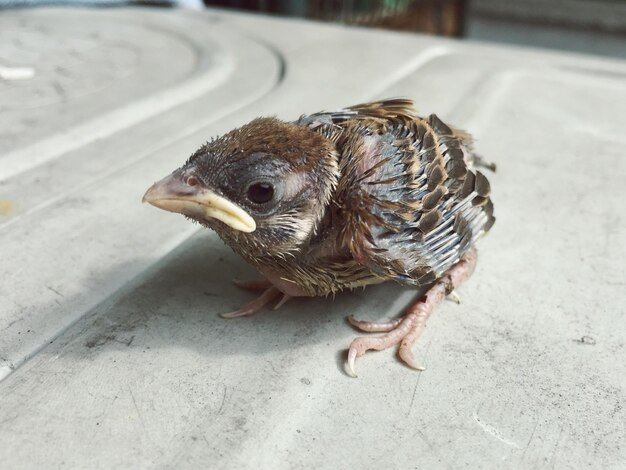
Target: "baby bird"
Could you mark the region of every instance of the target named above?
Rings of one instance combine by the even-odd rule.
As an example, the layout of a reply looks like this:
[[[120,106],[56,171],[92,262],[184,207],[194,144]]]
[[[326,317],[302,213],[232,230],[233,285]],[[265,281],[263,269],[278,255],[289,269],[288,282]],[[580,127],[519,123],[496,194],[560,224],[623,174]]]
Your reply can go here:
[[[183,166],[149,188],[142,200],[164,210],[180,213],[217,232],[225,242],[263,275],[264,281],[237,282],[243,288],[264,290],[259,298],[223,316],[229,318],[250,315],[276,299],[279,307],[289,298],[299,296],[326,296],[340,291],[391,280],[409,286],[430,288],[399,318],[382,324],[347,318],[351,324],[362,331],[384,335],[356,337],[348,348],[347,371],[354,376],[355,359],[369,350],[382,350],[397,344],[399,357],[408,365],[421,371],[410,350],[421,334],[434,307],[473,273],[477,257],[475,243],[495,224],[489,181],[476,167],[481,159],[473,153],[471,136],[464,132],[447,126],[434,113],[427,118],[418,117],[409,99],[390,99],[300,117],[296,122],[286,122],[270,117],[259,118],[200,147]]]

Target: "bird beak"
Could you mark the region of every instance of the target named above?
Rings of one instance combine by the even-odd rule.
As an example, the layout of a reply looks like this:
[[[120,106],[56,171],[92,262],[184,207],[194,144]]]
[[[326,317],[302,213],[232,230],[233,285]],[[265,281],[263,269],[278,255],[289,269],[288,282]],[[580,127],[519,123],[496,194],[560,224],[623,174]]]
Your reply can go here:
[[[194,179],[194,184],[188,184],[190,180],[185,178],[181,170],[176,170],[174,173],[155,183],[149,188],[143,197],[142,202],[147,202],[156,207],[172,212],[180,213],[197,219],[216,218],[236,230],[249,233],[256,229],[256,224],[253,218],[239,206],[210,190]]]

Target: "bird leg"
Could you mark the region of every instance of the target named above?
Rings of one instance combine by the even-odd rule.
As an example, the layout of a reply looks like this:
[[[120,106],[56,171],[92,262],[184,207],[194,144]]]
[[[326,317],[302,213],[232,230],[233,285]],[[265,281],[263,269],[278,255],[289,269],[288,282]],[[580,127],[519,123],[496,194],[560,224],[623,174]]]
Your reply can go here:
[[[281,294],[282,297],[275,306],[273,310],[277,310],[287,302],[292,296],[283,293],[273,285],[271,281],[264,279],[259,280],[245,281],[234,279],[233,283],[237,286],[245,290],[252,291],[256,291],[263,290],[264,292],[256,299],[242,306],[236,311],[220,314],[224,318],[234,318],[252,315],[276,298]]]
[[[272,286],[264,291],[258,298],[244,305],[237,310],[219,315],[224,318],[234,318],[251,315],[263,308],[263,307],[282,294],[277,288]]]
[[[378,323],[356,320],[350,316],[348,320],[352,325],[364,332],[384,332],[384,335],[373,337],[358,337],[353,340],[348,351],[347,371],[351,376],[356,377],[354,370],[355,360],[369,350],[383,350],[398,344],[398,354],[401,360],[414,369],[422,371],[426,369],[416,363],[411,350],[414,343],[418,340],[426,326],[426,322],[437,305],[451,292],[471,276],[475,268],[477,259],[477,249],[472,248],[445,274],[432,285],[423,297],[409,307],[401,318],[384,323]]]
[[[274,307],[273,310],[277,310],[281,308],[288,300],[292,298],[292,296],[285,294],[281,292],[282,293],[282,297]]]
[[[385,333],[390,332],[396,328],[402,321],[402,318],[395,319],[391,321],[387,322],[381,322],[381,323],[356,320],[351,314],[347,319],[350,324],[356,328],[364,332],[373,333],[380,332]]]

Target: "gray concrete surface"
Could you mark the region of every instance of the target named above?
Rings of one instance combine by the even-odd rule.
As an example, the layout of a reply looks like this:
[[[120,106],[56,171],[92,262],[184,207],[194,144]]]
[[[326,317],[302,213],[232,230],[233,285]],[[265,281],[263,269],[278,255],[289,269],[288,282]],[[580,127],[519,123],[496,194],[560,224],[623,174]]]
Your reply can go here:
[[[625,185],[626,63],[587,56],[568,55],[216,12],[51,9],[4,12],[0,18],[0,66],[35,70],[31,80],[0,80],[0,349],[4,381],[0,382],[0,457],[5,468],[479,468],[626,468],[625,426],[626,262]],[[280,310],[237,321],[224,321],[216,314],[234,308],[251,297],[232,286],[229,279],[254,274],[211,233],[188,224],[184,219],[139,204],[145,187],[181,163],[204,140],[259,115],[275,114],[285,118],[375,98],[400,95],[412,97],[423,114],[433,113],[475,133],[478,151],[499,165],[491,179],[498,222],[481,244],[477,273],[460,290],[462,305],[447,302],[434,315],[415,353],[429,368],[421,374],[401,366],[390,351],[367,355],[358,362],[358,380],[343,374],[343,352],[355,334],[343,321],[346,314],[372,319],[394,316],[413,298],[413,291],[385,284],[332,299],[294,300]]]

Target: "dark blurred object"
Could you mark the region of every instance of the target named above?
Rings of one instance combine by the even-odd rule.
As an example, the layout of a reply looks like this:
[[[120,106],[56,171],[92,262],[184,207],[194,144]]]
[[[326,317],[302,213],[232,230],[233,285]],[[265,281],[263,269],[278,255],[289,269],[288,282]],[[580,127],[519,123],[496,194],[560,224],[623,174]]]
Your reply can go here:
[[[416,31],[424,33],[448,36],[461,36],[463,32],[463,20],[465,8],[465,0],[377,0],[371,1],[309,0],[309,18],[331,21],[339,21],[349,24],[378,27],[408,31]]]
[[[466,9],[467,0],[300,0],[296,1],[278,0],[204,0],[205,5],[231,8],[327,21],[356,25],[417,32],[447,36],[459,37],[463,35],[465,27]]]

